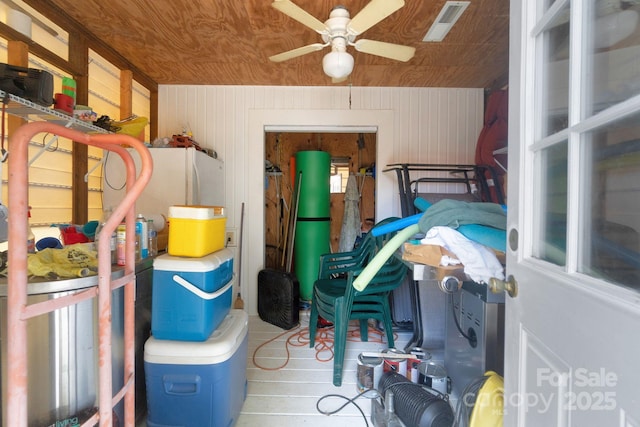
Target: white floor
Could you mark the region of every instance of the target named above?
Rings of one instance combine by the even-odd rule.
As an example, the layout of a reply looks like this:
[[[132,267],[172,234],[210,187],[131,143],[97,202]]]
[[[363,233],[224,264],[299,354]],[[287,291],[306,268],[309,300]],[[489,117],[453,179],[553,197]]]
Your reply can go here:
[[[362,342],[356,337],[349,340],[346,349],[342,387],[333,386],[333,361],[331,351],[319,351],[309,347],[308,330],[309,311],[301,311],[300,316],[300,327],[287,331],[263,321],[257,316],[250,316],[247,367],[248,393],[235,427],[298,427],[302,425],[310,427],[347,427],[373,426],[371,419],[371,400],[363,397],[355,400],[367,419],[366,423],[363,416],[353,404],[349,404],[339,412],[329,416],[319,412],[318,408],[326,412],[334,411],[358,394],[356,382],[356,358],[362,351],[379,351],[389,347],[380,334],[370,335],[369,342]],[[411,337],[411,332],[396,333],[396,348],[403,349]],[[443,351],[429,349],[434,361],[442,361]],[[343,397],[323,397],[328,395],[339,395]]]
[[[347,343],[342,386],[338,388],[332,384],[333,376],[333,365],[332,354],[327,351],[317,351],[308,346],[308,311],[301,313],[301,327],[285,333],[282,329],[262,321],[256,315],[249,318],[249,346],[247,368],[248,394],[236,426],[240,427],[259,426],[265,427],[310,426],[354,427],[367,425],[362,415],[354,405],[350,404],[335,415],[328,416],[318,412],[317,405],[324,411],[334,411],[345,403],[347,398],[354,398],[358,393],[356,382],[356,361],[358,354],[364,351],[377,351],[387,348],[386,342],[382,342],[380,336],[370,336],[370,342],[361,342],[355,338]],[[371,399],[361,397],[355,401],[367,418],[370,426]],[[409,332],[398,333],[396,347],[402,349],[411,337]],[[320,399],[329,394],[341,395],[345,398],[325,398],[319,403]],[[442,357],[441,351],[433,355],[435,360]],[[258,349],[258,347],[275,337],[275,340]],[[287,339],[298,346],[286,345]],[[264,369],[282,367],[276,370]]]

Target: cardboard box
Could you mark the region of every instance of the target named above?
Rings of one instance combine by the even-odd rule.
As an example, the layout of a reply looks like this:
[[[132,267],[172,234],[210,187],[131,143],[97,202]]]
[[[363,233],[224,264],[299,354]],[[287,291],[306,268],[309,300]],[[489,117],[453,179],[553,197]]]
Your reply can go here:
[[[447,276],[454,276],[464,280],[464,266],[460,264],[444,266],[440,264],[443,256],[447,256],[453,260],[458,260],[455,255],[443,247],[438,245],[429,245],[405,243],[402,258],[403,260],[424,265],[429,266],[430,274],[429,279],[441,280]]]
[[[438,245],[422,244],[405,243],[403,247],[402,259],[413,263],[422,264],[427,266],[423,276],[433,280],[441,280],[445,277],[452,276],[462,280],[469,280],[464,271],[464,264],[448,265],[441,265],[444,256],[452,260],[458,261],[456,255],[443,247]],[[489,248],[494,253],[501,264],[505,265],[506,261],[504,252],[499,251]]]

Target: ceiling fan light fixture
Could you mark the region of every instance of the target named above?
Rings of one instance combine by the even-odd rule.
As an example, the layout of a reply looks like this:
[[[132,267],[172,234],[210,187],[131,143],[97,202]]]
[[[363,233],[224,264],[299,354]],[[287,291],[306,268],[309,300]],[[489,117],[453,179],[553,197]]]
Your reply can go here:
[[[411,59],[416,51],[414,47],[365,39],[355,40],[357,36],[373,26],[404,6],[405,0],[369,0],[368,4],[352,19],[349,12],[345,6],[337,6],[332,9],[327,20],[323,23],[296,4],[291,0],[274,0],[272,6],[300,23],[316,31],[321,37],[323,43],[316,43],[287,51],[268,57],[272,62],[280,62],[307,54],[330,46],[332,51],[324,56],[322,63],[324,73],[331,78],[333,83],[338,83],[345,80],[352,73],[354,65],[354,57],[347,52],[347,46],[353,46],[359,52],[405,62]]]
[[[353,56],[347,52],[343,51],[333,51],[326,54],[323,59],[323,69],[326,75],[335,79],[340,79],[348,76],[352,72],[354,64]]]

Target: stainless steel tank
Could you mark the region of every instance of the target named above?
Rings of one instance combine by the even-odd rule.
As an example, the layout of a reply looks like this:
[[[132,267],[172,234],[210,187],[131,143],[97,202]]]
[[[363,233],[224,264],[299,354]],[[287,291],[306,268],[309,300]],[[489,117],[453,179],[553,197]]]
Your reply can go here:
[[[27,320],[28,350],[28,426],[48,426],[74,417],[85,410],[89,410],[97,405],[98,351],[97,302],[95,298]],[[121,388],[123,384],[124,361],[123,352],[123,291],[122,287],[112,293],[113,345],[113,390]],[[76,290],[97,284],[97,277],[93,277],[47,282],[30,283],[28,300],[29,304],[60,297]],[[0,409],[4,421],[7,390],[7,318],[6,279],[0,283],[0,359],[2,370],[2,405]]]

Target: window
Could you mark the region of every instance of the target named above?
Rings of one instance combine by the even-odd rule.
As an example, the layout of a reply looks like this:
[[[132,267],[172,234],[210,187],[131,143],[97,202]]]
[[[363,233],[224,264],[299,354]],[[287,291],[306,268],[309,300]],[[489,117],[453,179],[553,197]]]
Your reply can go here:
[[[347,181],[349,178],[349,164],[334,163],[332,159],[331,164],[331,193],[344,193],[347,188]]]
[[[32,207],[30,223],[37,238],[46,235],[56,235],[57,228],[50,229],[50,225],[70,223],[72,218],[72,141],[61,138],[53,138],[49,135],[36,135],[29,148],[29,157],[32,162],[29,172],[29,203]],[[89,95],[88,104],[98,116],[105,115],[115,120],[120,120],[120,70],[90,49],[89,54]],[[22,1],[14,0],[18,5],[34,16],[31,27],[33,40],[64,59],[68,59],[68,34],[46,18],[36,12]],[[102,218],[102,150],[89,146],[88,155],[88,173],[86,177],[88,185],[88,220],[96,220]],[[150,92],[145,87],[134,81],[132,98],[134,115],[150,117]],[[63,76],[68,78],[69,74],[30,54],[28,67],[45,70],[53,75],[55,93],[61,92]],[[0,202],[7,204],[7,168],[5,164],[0,166],[2,173],[2,196]],[[8,42],[0,38],[0,62],[8,63]],[[149,139],[149,125],[145,130],[145,138]],[[8,6],[0,4],[6,13]]]
[[[541,243],[534,248],[534,256],[564,267],[570,272],[577,272],[628,287],[640,289],[640,143],[640,4],[631,1],[625,7],[606,1],[583,2],[574,8],[569,0],[556,0],[537,10],[539,19],[532,33],[537,39],[536,57],[542,65],[533,70],[538,87],[531,92],[535,106],[538,134],[532,138],[529,148],[535,157],[534,173],[541,178],[541,184],[531,193],[540,218],[535,229]],[[580,218],[571,224],[568,218]]]

